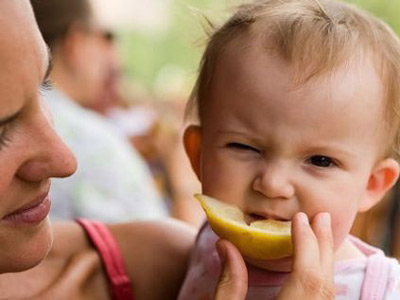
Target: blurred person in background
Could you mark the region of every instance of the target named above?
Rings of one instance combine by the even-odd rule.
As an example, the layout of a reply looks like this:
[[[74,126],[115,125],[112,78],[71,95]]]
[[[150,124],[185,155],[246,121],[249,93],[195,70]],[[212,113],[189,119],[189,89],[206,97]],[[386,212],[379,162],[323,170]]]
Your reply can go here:
[[[152,172],[159,189],[169,207],[172,216],[176,218],[198,227],[203,223],[205,216],[203,211],[197,200],[193,197],[193,193],[201,190],[200,183],[191,171],[190,163],[185,154],[182,143],[184,101],[167,101],[159,102],[151,101],[151,103],[139,103],[127,108],[114,107],[108,111],[107,115],[110,120],[122,133],[126,135],[134,146],[143,156],[146,160]]]
[[[103,115],[107,115],[108,111],[113,108],[117,107],[126,106],[121,99],[121,95],[119,90],[122,74],[122,66],[119,57],[116,44],[116,37],[113,31],[109,30],[103,30],[102,37],[103,37],[102,46],[103,54],[102,52],[103,75],[95,98],[91,101],[83,104],[88,108],[98,112]]]
[[[198,202],[193,198],[193,193],[200,190],[200,185],[197,179],[191,171],[191,167],[183,149],[182,141],[183,121],[185,102],[181,100],[153,101],[156,99],[146,99],[146,101],[130,101],[121,93],[122,73],[122,66],[117,47],[117,40],[115,34],[110,31],[104,31],[103,38],[103,50],[102,61],[104,71],[94,100],[83,103],[85,107],[104,115],[130,142],[146,161],[154,178],[159,191],[169,209],[171,216],[198,227],[203,223],[205,216]]]
[[[54,180],[52,192],[54,200],[52,214],[54,218],[67,219],[82,217],[109,222],[143,219],[161,218],[167,216],[168,212],[156,188],[150,172],[144,160],[122,135],[101,115],[85,108],[89,106],[101,96],[103,84],[109,74],[107,55],[110,36],[98,24],[88,0],[55,0],[47,1],[31,0],[35,15],[42,34],[51,51],[53,59],[53,69],[50,77],[53,88],[46,92],[47,103],[54,117],[56,130],[76,154],[79,166],[75,175],[61,182]]]

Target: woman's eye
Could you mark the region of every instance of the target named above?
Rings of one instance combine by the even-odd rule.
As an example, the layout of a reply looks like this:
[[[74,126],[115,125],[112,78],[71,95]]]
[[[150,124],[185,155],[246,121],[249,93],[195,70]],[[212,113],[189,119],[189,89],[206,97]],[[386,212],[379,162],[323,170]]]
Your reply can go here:
[[[49,79],[48,78],[44,80],[41,84],[39,88],[42,93],[46,93],[45,92],[53,90],[53,82]]]
[[[334,166],[335,164],[335,162],[329,157],[320,155],[316,155],[309,158],[309,163],[316,166],[325,168]]]
[[[229,148],[238,150],[251,151],[255,152],[260,153],[260,150],[257,149],[251,146],[245,144],[237,143],[228,143],[227,146]]]
[[[4,147],[6,147],[10,141],[10,138],[8,134],[9,133],[8,131],[7,124],[2,126],[4,127],[1,129],[0,138],[0,150]]]

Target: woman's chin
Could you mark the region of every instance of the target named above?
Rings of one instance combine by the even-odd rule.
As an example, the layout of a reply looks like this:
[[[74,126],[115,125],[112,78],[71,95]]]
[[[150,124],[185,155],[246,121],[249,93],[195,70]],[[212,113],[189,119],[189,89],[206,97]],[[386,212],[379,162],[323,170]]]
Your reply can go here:
[[[53,233],[48,217],[41,225],[42,228],[37,232],[30,242],[30,250],[31,248],[30,255],[28,253],[26,257],[28,262],[31,264],[30,268],[40,263],[48,254],[52,246],[53,240]]]
[[[267,260],[257,260],[246,257],[245,256],[245,261],[249,264],[258,268],[270,271],[279,272],[291,272],[292,266],[292,257],[290,256],[291,257],[279,258],[281,259]]]
[[[18,228],[14,229],[12,233],[14,239],[9,239],[10,242],[0,250],[1,256],[8,258],[5,260],[0,260],[0,273],[23,271],[34,267],[44,260],[51,248],[53,240],[53,235],[51,226],[50,226],[48,218],[45,219],[38,225],[23,231]]]

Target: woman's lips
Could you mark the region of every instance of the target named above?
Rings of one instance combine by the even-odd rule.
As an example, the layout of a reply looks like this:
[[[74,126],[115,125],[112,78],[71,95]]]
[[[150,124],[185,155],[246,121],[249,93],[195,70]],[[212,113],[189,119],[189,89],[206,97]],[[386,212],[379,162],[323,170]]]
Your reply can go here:
[[[37,224],[44,220],[48,216],[50,209],[51,203],[50,198],[48,192],[44,195],[39,197],[27,205],[17,210],[12,213],[5,216],[2,220],[15,225],[21,225],[28,224],[32,225]]]

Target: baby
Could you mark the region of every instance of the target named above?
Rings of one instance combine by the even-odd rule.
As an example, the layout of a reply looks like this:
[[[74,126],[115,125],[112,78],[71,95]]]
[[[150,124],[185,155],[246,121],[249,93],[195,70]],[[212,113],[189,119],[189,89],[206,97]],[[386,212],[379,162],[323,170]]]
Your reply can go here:
[[[262,0],[244,5],[219,29],[211,36],[202,60],[199,77],[189,107],[198,117],[198,125],[191,125],[186,130],[184,138],[185,147],[193,168],[201,182],[202,193],[239,207],[249,222],[262,219],[290,220],[296,212],[305,212],[309,218],[320,212],[330,212],[334,242],[336,299],[400,299],[400,267],[396,260],[386,258],[381,250],[372,247],[349,235],[356,214],[368,210],[380,201],[397,180],[399,172],[400,129],[400,42],[386,24],[350,5],[335,1],[301,0]],[[189,269],[179,299],[212,299],[219,272],[219,263],[214,243],[218,238],[206,224],[200,231]],[[249,290],[247,299],[274,299],[291,269],[291,257],[268,261],[248,261],[249,277]]]

